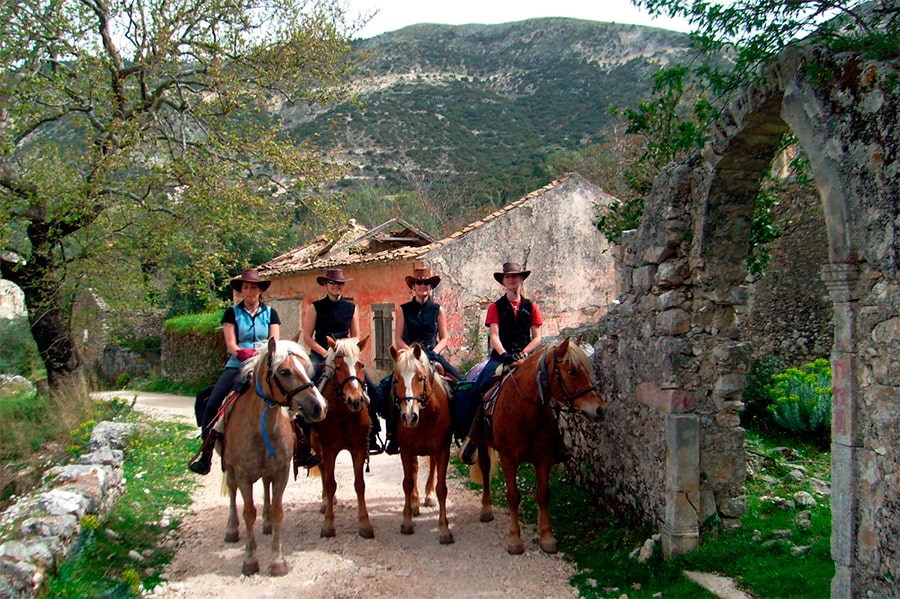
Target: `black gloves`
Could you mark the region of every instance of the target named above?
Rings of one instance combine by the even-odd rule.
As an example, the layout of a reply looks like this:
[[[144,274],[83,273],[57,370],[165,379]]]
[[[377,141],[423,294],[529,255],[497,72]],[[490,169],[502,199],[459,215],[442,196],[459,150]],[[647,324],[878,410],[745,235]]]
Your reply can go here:
[[[516,357],[507,352],[505,352],[499,356],[500,361],[505,365],[511,365],[516,361]]]

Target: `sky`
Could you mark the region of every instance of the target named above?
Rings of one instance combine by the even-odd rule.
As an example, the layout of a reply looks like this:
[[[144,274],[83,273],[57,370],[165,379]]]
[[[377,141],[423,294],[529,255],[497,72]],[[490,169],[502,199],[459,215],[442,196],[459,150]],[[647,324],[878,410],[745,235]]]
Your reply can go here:
[[[379,11],[355,37],[369,38],[384,32],[396,30],[406,26],[421,23],[460,25],[473,23],[492,24],[544,17],[566,17],[597,21],[645,25],[686,32],[688,28],[685,22],[666,19],[651,20],[649,16],[626,0],[345,0],[351,18],[356,15]]]

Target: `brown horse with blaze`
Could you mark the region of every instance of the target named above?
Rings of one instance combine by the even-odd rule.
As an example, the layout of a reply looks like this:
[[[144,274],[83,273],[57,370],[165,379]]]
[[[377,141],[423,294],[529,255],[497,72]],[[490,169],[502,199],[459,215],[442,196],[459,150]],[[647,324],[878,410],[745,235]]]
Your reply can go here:
[[[399,350],[392,346],[390,350],[394,365],[392,386],[395,404],[399,412],[399,425],[397,433],[404,474],[403,487],[405,498],[401,528],[401,534],[414,534],[414,527],[412,517],[419,514],[418,475],[418,456],[428,456],[430,464],[428,481],[426,487],[426,506],[432,491],[436,491],[439,507],[439,543],[444,544],[454,543],[454,539],[449,527],[446,509],[447,487],[446,478],[449,461],[452,426],[450,406],[451,393],[447,382],[432,366],[421,346],[416,342],[412,347]]]
[[[584,351],[566,338],[562,343],[545,347],[516,363],[508,376],[501,380],[492,417],[492,439],[478,439],[478,464],[483,474],[490,472],[490,457],[486,447],[492,447],[499,453],[501,466],[507,485],[507,499],[510,515],[507,550],[511,555],[524,553],[519,520],[520,495],[516,477],[519,465],[526,462],[534,464],[537,484],[538,528],[541,550],[550,554],[558,552],[557,542],[553,535],[549,514],[549,475],[554,462],[554,445],[557,439],[557,411],[569,411],[582,414],[595,422],[601,419],[605,403],[599,394],[592,378],[590,361]],[[485,523],[493,520],[489,474],[484,474],[480,520]]]

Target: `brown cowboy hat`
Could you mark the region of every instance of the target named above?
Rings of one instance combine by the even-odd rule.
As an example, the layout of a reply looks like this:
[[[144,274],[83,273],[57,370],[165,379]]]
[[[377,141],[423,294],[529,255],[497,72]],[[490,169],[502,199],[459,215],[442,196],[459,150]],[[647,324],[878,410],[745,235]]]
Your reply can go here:
[[[263,280],[261,279],[257,270],[255,269],[245,269],[239,277],[236,277],[231,280],[231,286],[234,291],[240,293],[244,282],[255,283],[263,292],[269,288],[271,281]]]
[[[406,283],[411,290],[415,283],[428,283],[433,289],[440,283],[441,277],[436,275],[432,275],[431,270],[427,268],[414,268],[414,272],[412,276],[406,276],[405,279]]]
[[[502,267],[502,272],[495,272],[493,275],[495,279],[498,283],[502,284],[504,275],[513,274],[521,275],[523,279],[527,278],[532,272],[528,270],[523,270],[520,264],[513,262],[505,262]]]
[[[317,282],[320,286],[324,286],[327,281],[333,281],[341,283],[346,283],[353,280],[352,278],[346,278],[342,269],[328,269],[324,276],[317,277]]]

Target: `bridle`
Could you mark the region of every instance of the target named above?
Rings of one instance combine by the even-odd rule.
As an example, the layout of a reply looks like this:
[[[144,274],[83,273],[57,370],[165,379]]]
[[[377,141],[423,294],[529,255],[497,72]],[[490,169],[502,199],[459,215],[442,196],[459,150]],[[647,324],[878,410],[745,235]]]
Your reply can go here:
[[[429,377],[427,371],[424,375],[425,381],[423,385],[424,392],[422,396],[409,396],[399,397],[396,391],[397,384],[395,380],[392,389],[392,393],[395,407],[399,408],[400,404],[405,401],[418,401],[422,409],[426,408],[433,396],[433,389],[429,382]]]
[[[295,396],[314,386],[313,382],[309,380],[293,389],[289,390],[285,388],[275,372],[273,364],[273,357],[270,353],[267,357],[267,364],[266,383],[270,390],[273,388],[272,382],[274,381],[275,385],[281,393],[283,401],[279,401],[274,398],[274,394],[270,398],[263,390],[259,381],[259,377],[255,377],[255,385],[257,394],[271,407],[275,405],[282,407],[290,407]],[[297,355],[288,351],[288,356]]]
[[[335,385],[339,393],[346,403],[349,403],[349,399],[344,392],[345,387],[355,380],[363,391],[362,393],[365,404],[369,404],[369,398],[365,390],[366,388],[364,381],[360,377],[355,374],[351,374],[338,383],[335,377],[337,370],[334,365],[334,360],[342,359],[346,362],[346,355],[342,353],[338,354],[336,352],[333,359],[330,363],[326,361],[326,369],[329,371],[327,375],[322,375],[329,380],[335,380]],[[348,363],[348,370],[352,371]]]
[[[541,364],[536,376],[536,380],[541,404],[546,404],[545,393],[552,398],[552,387],[554,378],[558,380],[559,387],[563,394],[563,398],[555,400],[558,404],[554,406],[554,410],[557,414],[561,411],[573,413],[579,412],[574,406],[575,400],[589,393],[598,391],[595,384],[571,393],[566,387],[561,373],[560,364],[556,351],[553,351],[552,370],[548,375],[546,355],[553,348],[547,348],[541,356]]]

